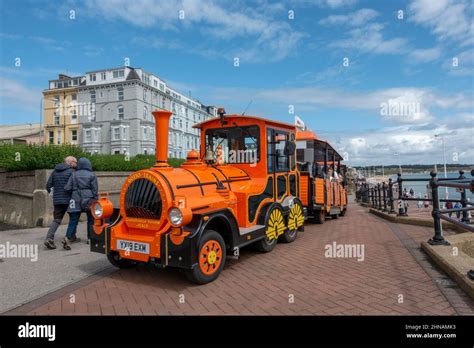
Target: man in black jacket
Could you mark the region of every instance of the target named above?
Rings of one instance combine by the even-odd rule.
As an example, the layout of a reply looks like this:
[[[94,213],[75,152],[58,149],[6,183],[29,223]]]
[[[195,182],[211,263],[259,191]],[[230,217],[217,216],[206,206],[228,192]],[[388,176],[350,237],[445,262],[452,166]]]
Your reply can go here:
[[[71,156],[65,157],[64,163],[57,164],[55,167],[47,182],[46,188],[49,194],[52,192],[54,209],[53,215],[54,219],[48,231],[44,244],[49,249],[56,249],[56,246],[54,242],[54,236],[68,208],[71,197],[70,193],[65,191],[64,188],[73,172],[77,164],[77,159]]]

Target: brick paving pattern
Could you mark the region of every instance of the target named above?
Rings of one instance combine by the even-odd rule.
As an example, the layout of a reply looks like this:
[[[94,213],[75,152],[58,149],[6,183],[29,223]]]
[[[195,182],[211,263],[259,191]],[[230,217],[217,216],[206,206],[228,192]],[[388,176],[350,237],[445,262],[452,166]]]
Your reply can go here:
[[[135,269],[109,272],[103,276],[95,276],[46,297],[9,313],[101,315],[229,315],[233,314],[260,315],[437,315],[474,314],[474,303],[460,289],[433,266],[419,249],[419,241],[428,239],[433,233],[431,228],[390,223],[368,213],[366,208],[351,204],[345,217],[334,220],[329,219],[322,225],[307,223],[305,232],[300,234],[293,244],[279,244],[271,253],[261,254],[249,247],[241,250],[240,260],[227,260],[225,269],[217,281],[202,286],[190,285],[182,273],[172,269],[157,269],[152,266],[141,266]],[[355,258],[325,258],[325,246],[334,242],[338,244],[363,244],[365,248],[365,260],[360,262]],[[72,293],[75,297],[75,303],[69,303]]]

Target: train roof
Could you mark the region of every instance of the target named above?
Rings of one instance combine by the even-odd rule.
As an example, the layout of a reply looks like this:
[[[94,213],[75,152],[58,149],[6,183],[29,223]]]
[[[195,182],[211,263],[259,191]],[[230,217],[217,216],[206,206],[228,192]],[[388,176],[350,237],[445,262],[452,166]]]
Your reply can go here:
[[[324,146],[328,145],[328,151],[330,152],[334,152],[337,161],[343,160],[343,158],[328,142],[317,137],[315,133],[311,131],[306,130],[304,131],[297,131],[296,136],[296,140],[299,141],[313,141]]]
[[[255,120],[259,122],[263,122],[266,124],[289,129],[294,130],[296,129],[295,125],[288,123],[277,121],[255,116],[251,116],[236,114],[230,114],[224,116],[224,120],[248,120]],[[220,123],[221,120],[219,116],[214,118],[213,118],[200,123],[193,125],[193,128],[201,129],[206,126],[212,125],[214,123]]]

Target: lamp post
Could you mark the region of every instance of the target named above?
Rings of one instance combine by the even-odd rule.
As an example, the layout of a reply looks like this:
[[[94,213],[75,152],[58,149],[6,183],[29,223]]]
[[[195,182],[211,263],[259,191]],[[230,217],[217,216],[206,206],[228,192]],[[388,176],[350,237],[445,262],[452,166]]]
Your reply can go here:
[[[443,155],[444,171],[444,177],[447,178],[447,170],[446,163],[445,150],[445,146],[444,135],[442,134],[436,134],[434,137],[439,139],[440,138],[442,142]],[[449,198],[448,197],[448,189],[449,188],[445,187],[445,199]]]
[[[399,173],[402,174],[402,168],[399,156],[399,153],[393,153],[395,154],[393,155],[398,157],[397,161],[399,164]]]

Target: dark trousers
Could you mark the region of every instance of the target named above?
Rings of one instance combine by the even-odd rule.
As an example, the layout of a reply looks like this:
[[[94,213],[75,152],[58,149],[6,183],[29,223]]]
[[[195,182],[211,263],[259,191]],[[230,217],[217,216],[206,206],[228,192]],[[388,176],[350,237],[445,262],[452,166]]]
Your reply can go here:
[[[68,209],[68,204],[56,204],[58,205],[54,205],[53,217],[54,219],[47,233],[46,239],[54,240],[54,237],[56,232],[62,221],[62,220]],[[75,233],[75,229],[74,228],[73,234]]]
[[[67,239],[71,239],[75,233],[80,217],[80,216],[82,212],[73,212],[68,214],[70,214],[70,219],[67,230],[66,235]],[[85,213],[87,213],[87,238],[90,239],[92,232],[94,221],[94,219],[91,212],[89,210]]]

